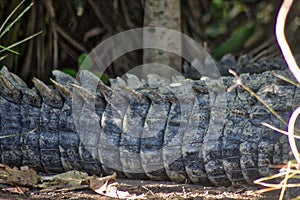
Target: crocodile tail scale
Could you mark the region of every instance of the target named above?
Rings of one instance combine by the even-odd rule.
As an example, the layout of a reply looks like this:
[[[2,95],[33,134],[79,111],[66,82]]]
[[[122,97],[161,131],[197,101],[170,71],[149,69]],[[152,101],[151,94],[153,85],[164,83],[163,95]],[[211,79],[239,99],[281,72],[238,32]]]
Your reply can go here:
[[[287,137],[260,124],[264,122],[274,125],[279,128],[286,129],[261,103],[243,89],[238,87],[230,92],[225,92],[234,82],[234,78],[224,76],[217,82],[213,80],[191,80],[178,76],[171,80],[155,75],[149,75],[147,80],[139,80],[135,75],[127,74],[125,80],[118,78],[111,80],[111,86],[104,85],[92,72],[81,70],[77,80],[58,70],[52,71],[55,78],[52,85],[46,85],[38,79],[33,79],[34,88],[29,88],[20,78],[3,67],[0,74],[0,163],[12,166],[29,166],[40,172],[49,173],[58,173],[74,169],[88,172],[89,174],[104,175],[117,172],[118,176],[136,179],[168,180],[206,185],[225,186],[238,183],[251,184],[253,179],[277,172],[268,166],[285,163],[290,157]],[[296,87],[282,81],[273,76],[273,71],[267,71],[260,74],[241,74],[241,79],[271,106],[278,113],[287,120],[293,109],[299,105],[299,91]],[[277,69],[276,73],[291,77],[290,72]]]

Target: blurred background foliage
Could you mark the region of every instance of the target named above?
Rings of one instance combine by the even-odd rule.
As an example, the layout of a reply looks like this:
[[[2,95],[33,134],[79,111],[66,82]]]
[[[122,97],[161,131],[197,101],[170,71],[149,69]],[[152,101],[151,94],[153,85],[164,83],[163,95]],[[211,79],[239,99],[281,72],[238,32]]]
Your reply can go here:
[[[52,69],[60,69],[75,75],[82,60],[97,44],[109,37],[122,31],[143,26],[145,0],[134,0],[130,1],[124,0],[70,0],[66,1],[60,0],[34,0],[25,2],[23,10],[33,1],[33,6],[11,30],[4,37],[0,38],[0,44],[6,46],[43,30],[42,34],[21,45],[14,48],[20,54],[17,56],[8,52],[5,58],[0,65],[4,65],[27,81],[34,76],[48,82]],[[235,56],[245,54],[251,57],[275,56],[280,54],[274,35],[274,25],[277,12],[281,2],[272,0],[251,0],[237,1],[215,0],[181,0],[181,28],[183,33],[188,35],[200,43],[218,60],[224,55],[229,53]],[[142,50],[137,50],[121,57],[108,68],[106,74],[112,77],[123,74],[131,68],[142,63]],[[299,34],[300,15],[299,14],[300,2],[296,1],[289,15],[286,32],[289,41],[295,52],[298,52]],[[14,0],[10,1],[0,0],[0,25],[21,0]]]

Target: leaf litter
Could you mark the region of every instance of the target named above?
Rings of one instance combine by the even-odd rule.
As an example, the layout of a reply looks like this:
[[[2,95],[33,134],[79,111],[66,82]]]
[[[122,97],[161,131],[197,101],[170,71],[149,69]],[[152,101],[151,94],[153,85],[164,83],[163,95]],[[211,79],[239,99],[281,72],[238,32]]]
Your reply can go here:
[[[118,179],[119,183],[117,182],[117,178],[115,173],[111,175],[103,177],[91,176],[84,172],[73,170],[65,173],[53,175],[40,175],[34,170],[26,166],[19,168],[11,168],[6,165],[0,164],[0,193],[1,199],[61,199],[144,199],[166,199],[171,200],[194,199],[273,199],[278,194],[268,194],[264,195],[256,193],[257,187],[247,186],[215,187],[208,187],[190,184],[180,184],[167,181],[136,180],[122,179]]]
[[[60,174],[49,176],[44,176],[40,175],[34,170],[26,166],[19,168],[11,168],[6,165],[0,164],[0,179],[1,189],[4,185],[8,185],[5,190],[14,193],[23,194],[31,189],[39,189],[39,191],[43,193],[56,192],[62,192],[79,190],[86,189],[90,189],[100,195],[109,197],[113,198],[124,199],[146,199],[146,196],[143,194],[139,195],[131,194],[127,191],[118,190],[118,183],[116,180],[116,173],[108,176],[103,177],[91,176],[84,172],[74,170],[70,171]],[[15,187],[8,187],[13,186]]]

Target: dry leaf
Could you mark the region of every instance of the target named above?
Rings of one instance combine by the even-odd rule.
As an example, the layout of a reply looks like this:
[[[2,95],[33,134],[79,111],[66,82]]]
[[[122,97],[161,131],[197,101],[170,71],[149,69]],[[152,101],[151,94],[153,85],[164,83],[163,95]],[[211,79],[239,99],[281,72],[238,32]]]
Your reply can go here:
[[[32,169],[27,167],[21,167],[21,169],[14,168],[9,170],[8,171],[10,175],[7,180],[8,182],[13,183],[18,185],[34,187],[38,182],[40,178],[40,177],[35,170]]]
[[[88,182],[89,178],[90,178],[88,174],[84,172],[73,170],[65,173],[59,174],[54,176],[54,180],[67,183],[69,185],[77,185],[88,184]]]
[[[9,168],[11,167],[1,164],[0,165],[0,175],[1,183],[7,184],[14,185],[24,186],[35,187],[38,182],[40,178],[36,171],[26,166],[25,167],[21,167],[21,169],[13,168]]]
[[[29,188],[25,187],[9,187],[1,189],[3,191],[7,191],[11,193],[18,194],[24,194],[29,191]]]
[[[95,178],[90,179],[90,188],[96,192],[97,193],[106,196],[121,199],[146,199],[145,195],[141,195],[137,196],[134,194],[132,195],[128,193],[130,192],[124,191],[119,191],[117,188],[118,183],[116,181],[116,173],[112,174],[112,175],[100,178],[95,177]]]
[[[65,173],[59,174],[52,177],[48,177],[41,180],[44,182],[38,186],[41,188],[45,188],[41,191],[44,192],[48,192],[56,190],[57,191],[71,191],[75,190],[84,189],[88,187],[88,180],[91,178],[87,173],[74,170]]]

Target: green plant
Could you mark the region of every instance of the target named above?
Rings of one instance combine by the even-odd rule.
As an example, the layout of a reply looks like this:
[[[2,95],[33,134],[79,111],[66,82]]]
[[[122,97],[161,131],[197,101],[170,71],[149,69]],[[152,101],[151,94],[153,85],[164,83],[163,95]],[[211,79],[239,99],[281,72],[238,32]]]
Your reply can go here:
[[[0,29],[0,41],[6,33],[8,33],[15,24],[17,22],[21,19],[28,10],[32,7],[33,3],[32,3],[19,13],[15,19],[12,19],[13,16],[25,1],[26,0],[23,0],[9,15],[4,21],[1,26]],[[42,33],[42,31],[39,32],[14,43],[6,47],[2,45],[0,45],[0,61],[4,59],[7,55],[5,54],[3,55],[4,52],[9,52],[14,54],[19,55],[19,52],[13,50],[12,48],[13,48],[33,38]],[[13,20],[10,22],[8,21]]]
[[[23,1],[16,6],[16,7],[3,22],[0,27],[0,42],[1,40],[5,34],[7,34],[11,29],[24,15],[32,6],[34,4],[32,3],[19,13],[15,19],[12,19],[12,17],[22,5],[25,1],[26,0],[23,0]],[[18,54],[20,53],[12,49],[13,48],[21,44],[42,33],[43,32],[39,32],[37,33],[32,35],[14,43],[6,47],[0,44],[0,61],[1,61],[7,57],[7,55],[2,53],[7,52],[12,53],[16,55],[20,55]],[[0,139],[6,138],[9,137],[20,136],[33,133],[36,129],[33,130],[25,133],[18,133],[9,135],[1,136],[0,135]],[[1,128],[0,126],[0,130],[1,132]],[[8,21],[13,20],[10,22]]]
[[[93,62],[89,55],[85,53],[83,53],[79,56],[78,61],[78,68],[80,68],[82,70],[92,70],[93,66]],[[93,71],[93,73],[101,79],[104,83],[109,84],[109,75],[106,73],[104,73],[100,74],[96,72],[98,71]],[[62,68],[61,71],[70,75],[73,77],[76,77],[77,75],[77,71],[73,69],[69,68]]]

